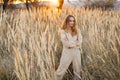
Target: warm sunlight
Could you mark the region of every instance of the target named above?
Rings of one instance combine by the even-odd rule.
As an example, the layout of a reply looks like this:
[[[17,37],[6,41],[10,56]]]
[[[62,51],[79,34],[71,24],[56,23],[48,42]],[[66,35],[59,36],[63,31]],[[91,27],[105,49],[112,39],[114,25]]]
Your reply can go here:
[[[54,5],[59,5],[59,4],[58,0],[36,0],[40,2],[44,1],[42,2],[46,1],[44,2],[49,2],[53,4]],[[19,1],[21,0],[17,0],[12,2],[14,4],[25,3],[26,1],[27,0]],[[34,2],[34,0],[31,1]]]
[[[47,1],[53,3],[55,5],[59,5],[59,4],[58,0],[41,0],[43,1]]]
[[[13,4],[16,4],[25,3],[25,0],[24,2],[20,1],[13,1]]]
[[[57,1],[59,0],[49,0],[52,2],[56,4],[60,3]]]

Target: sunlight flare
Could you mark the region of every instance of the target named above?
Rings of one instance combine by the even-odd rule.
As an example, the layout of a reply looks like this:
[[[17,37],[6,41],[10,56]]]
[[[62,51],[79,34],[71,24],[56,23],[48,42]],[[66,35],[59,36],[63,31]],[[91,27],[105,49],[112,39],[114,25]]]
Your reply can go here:
[[[18,1],[13,1],[13,4],[16,4],[25,3],[25,1],[20,1],[16,0]]]

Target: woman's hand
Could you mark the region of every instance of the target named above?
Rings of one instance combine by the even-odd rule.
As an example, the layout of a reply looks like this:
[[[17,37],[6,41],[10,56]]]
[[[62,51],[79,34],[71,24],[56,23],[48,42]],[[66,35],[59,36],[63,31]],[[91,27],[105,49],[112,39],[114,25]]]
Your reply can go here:
[[[69,42],[69,47],[68,48],[70,49],[76,47],[76,42],[72,41]]]
[[[76,42],[76,46],[80,46],[80,42],[77,40]]]

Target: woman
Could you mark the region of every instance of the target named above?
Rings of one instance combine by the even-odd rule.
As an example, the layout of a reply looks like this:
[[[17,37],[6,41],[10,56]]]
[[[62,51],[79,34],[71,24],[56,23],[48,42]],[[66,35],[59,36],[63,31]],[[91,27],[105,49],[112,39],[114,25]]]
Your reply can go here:
[[[77,29],[75,17],[72,15],[68,15],[64,22],[64,23],[61,30],[61,40],[63,45],[63,49],[62,54],[60,61],[60,65],[59,66],[55,73],[55,80],[62,80],[63,77],[66,71],[71,63],[73,64],[74,78],[74,80],[80,80],[80,76],[81,64],[81,57],[79,48],[81,47],[82,41],[82,37],[79,29]]]

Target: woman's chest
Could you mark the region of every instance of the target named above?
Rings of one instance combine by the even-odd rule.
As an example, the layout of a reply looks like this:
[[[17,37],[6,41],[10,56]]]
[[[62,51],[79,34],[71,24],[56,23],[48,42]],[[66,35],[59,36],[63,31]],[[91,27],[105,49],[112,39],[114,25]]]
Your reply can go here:
[[[76,41],[77,39],[77,35],[73,36],[69,33],[66,33],[66,38],[67,36],[68,40]]]

